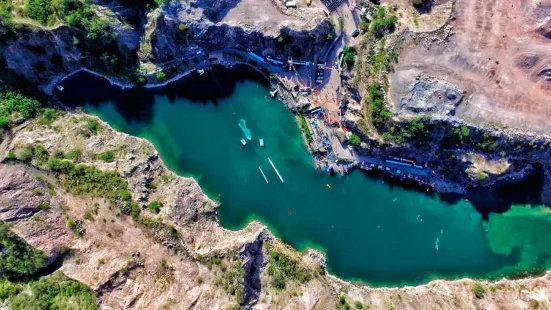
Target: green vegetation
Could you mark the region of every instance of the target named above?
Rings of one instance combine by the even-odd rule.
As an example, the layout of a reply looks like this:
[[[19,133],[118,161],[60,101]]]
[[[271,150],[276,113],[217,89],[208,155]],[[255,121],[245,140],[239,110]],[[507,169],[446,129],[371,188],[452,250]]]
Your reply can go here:
[[[79,282],[72,280],[59,272],[49,276],[43,277],[36,281],[32,281],[28,283],[13,283],[5,279],[0,281],[0,300],[8,300],[11,310],[18,310],[39,309],[43,310],[72,309],[92,310],[97,309],[95,293],[89,288]]]
[[[16,157],[22,161],[29,162],[33,160],[34,160],[39,164],[45,164],[48,159],[48,152],[45,148],[44,146],[40,145],[36,146],[36,147],[32,145],[28,145],[19,150],[19,155]]]
[[[79,149],[75,149],[70,151],[65,155],[65,158],[71,160],[75,162],[78,162],[80,159],[82,155],[82,151]]]
[[[371,101],[368,108],[368,113],[374,126],[378,129],[382,129],[385,125],[387,120],[390,118],[391,114],[390,112],[386,110],[384,102],[384,94],[381,85],[377,84],[373,84],[368,86],[369,96]]]
[[[333,39],[333,35],[329,33],[330,34],[328,34],[326,39],[328,40],[326,41],[332,41]]]
[[[180,24],[178,25],[178,29],[180,32],[184,32],[184,33],[188,31],[188,26],[185,24]]]
[[[161,82],[166,81],[167,77],[166,73],[162,72],[158,72],[156,75],[157,80]]]
[[[392,15],[388,16],[384,7],[379,7],[373,16],[373,19],[371,23],[370,28],[374,35],[378,37],[382,37],[387,32],[393,31],[397,22],[397,17]]]
[[[419,8],[423,7],[428,4],[429,4],[431,0],[413,0],[413,6],[417,8]]]
[[[40,251],[36,250],[31,247],[12,232],[10,230],[8,225],[0,221],[0,250],[2,254],[0,257],[0,275],[10,280],[15,280],[27,278],[37,272],[41,268],[45,266],[46,260],[46,256]]]
[[[26,120],[34,116],[39,112],[41,105],[37,100],[29,98],[13,91],[9,91],[0,93],[0,128],[5,129],[13,126],[16,120]]]
[[[90,135],[97,135],[103,128],[103,127],[96,119],[90,118],[86,118],[87,128]]]
[[[56,19],[55,9],[50,0],[26,0],[25,3],[24,13],[31,18],[36,20],[44,25],[52,25],[55,23]]]
[[[233,262],[231,267],[226,269],[223,276],[223,283],[225,291],[229,294],[235,296],[237,304],[244,304],[244,279],[245,271],[242,265],[242,260],[237,260]]]
[[[163,206],[163,203],[159,201],[153,201],[149,203],[148,208],[150,211],[156,214],[160,212],[160,210]]]
[[[461,141],[468,138],[470,135],[470,130],[468,126],[462,125],[462,126],[454,128],[453,131]]]
[[[113,151],[106,151],[100,155],[100,159],[105,162],[109,162],[109,163],[114,161],[115,155]]]
[[[303,114],[299,114],[300,124],[300,126],[305,135],[307,142],[310,143],[313,141],[312,134],[307,124],[307,122]]]
[[[395,52],[388,52],[385,48],[385,40],[381,40],[379,44],[379,49],[371,48],[369,55],[368,62],[370,66],[368,67],[368,71],[371,75],[375,75],[375,76],[379,75],[382,70],[390,71],[392,69],[393,65],[398,59],[398,54]]]
[[[477,179],[482,181],[483,180],[484,180],[489,177],[488,176],[486,173],[482,172],[478,172],[476,176]]]
[[[350,135],[349,142],[350,144],[358,146],[359,144],[360,146],[361,141],[360,137],[355,133],[353,133]]]
[[[347,301],[346,300],[345,296],[341,295],[338,300],[335,307],[338,310],[342,309],[347,310],[351,308]]]
[[[277,39],[277,42],[280,44],[284,44],[285,42],[284,38],[281,36],[280,35]]]
[[[343,60],[346,65],[351,66],[354,64],[356,56],[356,52],[353,48],[346,46],[343,49],[344,57],[343,55]]]
[[[362,302],[358,301],[355,301],[354,304],[356,309],[363,309],[363,306]]]
[[[471,288],[473,293],[475,294],[476,298],[480,299],[484,298],[485,294],[485,290],[483,286],[479,283],[477,282],[473,284],[472,288]]]
[[[498,145],[498,143],[495,137],[491,137],[487,132],[484,132],[482,139],[477,145],[479,147],[483,150],[488,151],[494,150]]]
[[[43,109],[39,123],[42,125],[51,125],[55,119],[57,115],[57,114],[55,110],[50,108],[45,108],[47,109]]]
[[[270,251],[269,263],[267,271],[271,278],[270,282],[275,288],[280,289],[285,289],[287,281],[292,281],[296,280],[302,283],[304,283],[308,281],[312,278],[312,274],[307,270],[298,266],[297,262],[287,255],[281,252],[274,250]]]
[[[26,0],[24,9],[24,13],[29,17],[36,20],[43,25],[53,25],[59,22],[63,22],[75,29],[82,31],[88,45],[93,48],[98,48],[108,44],[116,38],[116,34],[111,28],[107,20],[97,16],[89,1],[69,0]]]

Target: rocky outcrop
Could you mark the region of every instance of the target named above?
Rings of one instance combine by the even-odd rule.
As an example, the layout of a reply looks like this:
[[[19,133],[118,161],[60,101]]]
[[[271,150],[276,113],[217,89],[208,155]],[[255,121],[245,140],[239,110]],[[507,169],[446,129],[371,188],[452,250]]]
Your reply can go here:
[[[198,47],[209,51],[220,50],[226,48],[233,48],[243,50],[252,50],[258,53],[273,55],[283,55],[301,59],[310,58],[321,50],[327,43],[327,35],[334,32],[329,21],[324,21],[310,31],[299,31],[288,28],[283,28],[279,31],[284,43],[278,43],[276,38],[264,35],[260,32],[244,30],[240,27],[235,27],[223,24],[217,25],[206,23],[168,18],[162,14],[151,18],[145,33],[151,32],[151,54],[150,59],[156,62],[166,62],[177,58],[193,56]]]

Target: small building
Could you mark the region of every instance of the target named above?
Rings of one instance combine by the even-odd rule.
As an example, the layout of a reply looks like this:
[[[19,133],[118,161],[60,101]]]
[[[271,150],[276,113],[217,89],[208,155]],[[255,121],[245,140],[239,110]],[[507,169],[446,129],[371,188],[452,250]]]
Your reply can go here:
[[[287,8],[296,8],[296,2],[294,1],[287,1],[285,4]]]

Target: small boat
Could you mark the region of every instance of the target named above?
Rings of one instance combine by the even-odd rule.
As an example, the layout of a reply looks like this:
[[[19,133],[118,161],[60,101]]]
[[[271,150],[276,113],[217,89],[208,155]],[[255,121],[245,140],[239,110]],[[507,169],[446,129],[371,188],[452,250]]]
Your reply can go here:
[[[60,85],[57,85],[56,87],[59,91],[63,91],[64,89],[64,87]]]
[[[242,138],[240,141],[242,144],[243,145],[245,146],[247,144],[246,140]]]
[[[197,72],[199,75],[203,75],[205,72],[205,70],[203,69],[198,69]]]
[[[264,147],[264,140],[263,139],[259,139],[259,143],[261,147]]]

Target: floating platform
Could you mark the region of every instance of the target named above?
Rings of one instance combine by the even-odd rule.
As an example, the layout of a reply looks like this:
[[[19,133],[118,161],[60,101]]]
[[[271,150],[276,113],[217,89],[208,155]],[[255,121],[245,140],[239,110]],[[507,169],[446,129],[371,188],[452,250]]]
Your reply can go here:
[[[267,184],[268,182],[269,184],[269,182],[265,174],[259,165],[258,168],[263,176]]]
[[[244,146],[248,143],[247,142],[246,140],[242,138],[240,141],[243,146]]]
[[[63,91],[64,89],[64,87],[60,85],[57,85],[56,87],[59,91]]]
[[[281,181],[283,184],[284,182],[284,181],[277,169],[269,157],[268,160],[276,173]]]
[[[264,147],[264,140],[263,139],[259,139],[259,145],[262,147]]]

